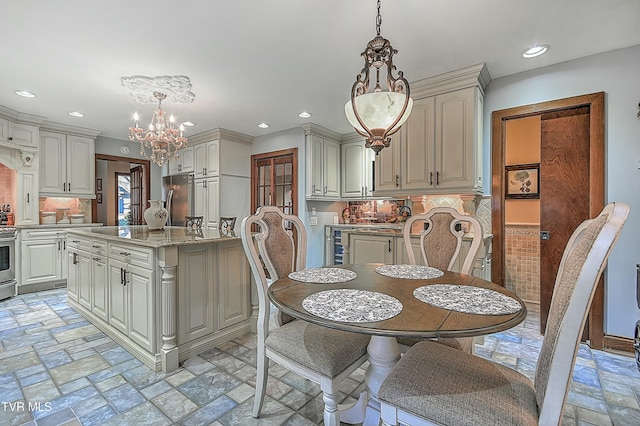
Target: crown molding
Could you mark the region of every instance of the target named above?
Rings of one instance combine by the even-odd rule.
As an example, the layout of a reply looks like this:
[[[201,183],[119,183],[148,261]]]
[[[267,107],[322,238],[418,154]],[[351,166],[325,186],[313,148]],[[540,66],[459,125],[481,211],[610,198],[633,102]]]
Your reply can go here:
[[[70,135],[80,136],[93,138],[95,139],[100,133],[100,131],[60,123],[45,121],[40,127],[40,131],[47,131],[63,133]]]
[[[479,87],[483,95],[484,90],[491,81],[490,75],[485,63],[481,63],[472,66],[420,80],[410,83],[410,94],[413,99],[419,99],[439,94],[445,93],[470,87]]]
[[[313,123],[302,124],[305,134],[305,136],[314,135],[330,139],[337,141],[341,141],[342,135],[332,130],[323,127]]]
[[[17,123],[24,124],[39,126],[46,120],[46,117],[23,113],[19,112],[7,107],[0,105],[0,118],[8,119]]]
[[[218,128],[210,130],[187,137],[189,144],[196,144],[216,140],[223,140],[235,142],[251,144],[254,138],[251,136],[237,132],[221,128]]]

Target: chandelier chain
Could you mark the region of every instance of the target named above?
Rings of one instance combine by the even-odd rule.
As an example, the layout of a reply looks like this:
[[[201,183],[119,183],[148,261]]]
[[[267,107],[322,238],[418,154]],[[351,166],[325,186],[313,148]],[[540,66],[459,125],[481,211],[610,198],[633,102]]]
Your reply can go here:
[[[377,36],[380,36],[381,30],[382,18],[380,13],[381,1],[382,0],[378,0],[377,3],[377,11],[376,24],[376,28]]]

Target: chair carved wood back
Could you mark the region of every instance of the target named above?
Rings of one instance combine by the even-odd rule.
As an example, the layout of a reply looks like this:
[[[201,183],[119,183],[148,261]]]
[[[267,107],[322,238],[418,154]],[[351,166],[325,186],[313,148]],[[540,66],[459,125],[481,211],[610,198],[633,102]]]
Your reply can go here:
[[[480,222],[474,217],[461,214],[452,207],[439,207],[429,210],[426,214],[412,216],[407,221],[403,230],[403,236],[409,263],[416,264],[415,254],[412,247],[411,238],[415,231],[419,230],[418,235],[420,250],[425,265],[443,270],[451,270],[460,252],[466,227],[469,235],[473,235],[472,243],[460,269],[461,273],[469,274],[483,239],[483,231]]]
[[[263,331],[265,338],[268,333],[269,310],[270,304],[267,294],[269,283],[287,275],[291,272],[306,268],[306,246],[307,234],[303,223],[297,216],[284,214],[279,208],[272,206],[262,206],[257,209],[256,213],[243,219],[241,227],[241,236],[245,253],[249,261],[257,288],[259,306],[258,321],[258,332]],[[279,312],[276,317],[279,325],[284,322]],[[257,232],[253,232],[254,224],[257,228]]]

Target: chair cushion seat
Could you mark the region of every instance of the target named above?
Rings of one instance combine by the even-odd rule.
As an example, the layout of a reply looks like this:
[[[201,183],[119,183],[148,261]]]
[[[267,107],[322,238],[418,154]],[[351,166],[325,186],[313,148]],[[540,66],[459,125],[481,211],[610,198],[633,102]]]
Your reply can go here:
[[[408,412],[431,421],[448,425],[538,425],[538,411],[535,392],[532,382],[525,376],[509,368],[450,347],[432,342],[424,341],[413,346],[398,363],[382,384],[379,393],[380,400]]]
[[[398,337],[397,340],[398,344],[406,346],[413,346],[418,343],[422,341],[431,341],[446,345],[450,347],[472,353],[474,341],[472,337],[454,338],[438,338],[434,340],[424,339],[420,338],[402,337]]]
[[[329,378],[334,378],[365,354],[370,338],[366,335],[340,331],[316,325],[300,320],[295,320],[271,331],[265,341],[265,345],[270,349],[283,355],[295,362],[315,371]]]

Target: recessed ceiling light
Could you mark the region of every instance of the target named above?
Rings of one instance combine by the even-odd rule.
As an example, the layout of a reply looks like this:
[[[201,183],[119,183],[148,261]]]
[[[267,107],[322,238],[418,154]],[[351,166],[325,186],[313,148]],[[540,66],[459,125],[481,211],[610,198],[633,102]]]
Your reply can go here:
[[[270,127],[270,125],[266,123],[263,122],[256,125],[260,128],[265,129]]]
[[[522,57],[527,58],[531,58],[539,56],[545,53],[549,50],[550,46],[545,44],[540,44],[532,46],[523,52],[522,53]]]
[[[183,125],[187,127],[191,127],[195,126],[195,123],[188,121],[184,121],[186,122],[182,122],[182,126]]]
[[[305,111],[298,113],[299,117],[304,118],[308,118],[312,116],[312,114],[308,112]]]
[[[77,117],[84,117],[84,114],[80,112],[76,111],[72,111],[68,113],[70,116]]]
[[[32,98],[36,97],[36,94],[25,90],[19,90],[15,91],[16,94],[23,97]]]

